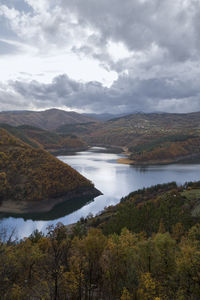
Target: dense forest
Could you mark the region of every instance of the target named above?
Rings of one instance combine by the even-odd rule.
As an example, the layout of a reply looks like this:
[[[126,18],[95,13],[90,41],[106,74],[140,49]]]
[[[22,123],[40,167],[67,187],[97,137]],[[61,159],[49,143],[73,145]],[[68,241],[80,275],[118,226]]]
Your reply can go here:
[[[34,202],[48,199],[57,198],[66,195],[70,192],[80,190],[87,190],[91,192],[94,190],[93,184],[73,169],[56,158],[46,151],[40,149],[36,149],[25,143],[21,140],[8,133],[5,129],[0,129],[0,198],[1,202],[8,203],[8,200],[18,203],[25,201],[26,203],[34,201]]]
[[[8,300],[16,299],[83,300],[104,300],[200,300],[200,222],[199,215],[200,182],[196,183],[188,183],[179,188],[175,183],[159,185],[132,193],[121,200],[119,205],[108,208],[97,217],[82,218],[78,223],[71,227],[66,227],[60,223],[55,226],[48,226],[46,236],[36,230],[30,236],[19,241],[14,241],[13,236],[7,231],[1,232],[0,255],[0,298]]]
[[[172,233],[177,224],[181,224],[183,231],[187,231],[193,225],[200,221],[200,182],[192,183],[187,183],[183,186],[177,186],[175,182],[165,184],[159,184],[150,188],[146,188],[132,193],[126,197],[122,198],[120,203],[115,206],[108,207],[98,216],[91,221],[93,226],[101,228],[106,235],[114,232],[119,234],[124,227],[136,233],[143,231],[150,237],[154,232],[158,232],[161,225],[169,232]]]

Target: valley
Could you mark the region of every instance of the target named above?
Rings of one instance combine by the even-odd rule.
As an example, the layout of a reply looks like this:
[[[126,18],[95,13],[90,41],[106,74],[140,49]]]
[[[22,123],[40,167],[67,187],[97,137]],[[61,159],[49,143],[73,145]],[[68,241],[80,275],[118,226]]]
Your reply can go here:
[[[74,171],[49,154],[50,151],[55,156],[68,154],[87,150],[91,147],[106,147],[106,153],[125,153],[117,159],[119,163],[138,166],[153,165],[165,165],[175,163],[200,163],[200,113],[182,114],[169,114],[165,113],[151,114],[137,113],[101,122],[81,114],[53,109],[42,112],[10,112],[0,113],[0,119],[6,122],[0,124],[1,130],[1,195],[2,211],[20,213],[21,209],[28,212],[31,208],[32,212],[38,209],[36,204],[38,200],[43,200],[40,211],[53,209],[54,198],[57,197],[57,203],[65,201],[63,197],[68,191],[69,198],[81,196],[81,189],[90,185],[89,181],[74,175]],[[13,126],[13,119],[19,123],[27,122],[27,124]],[[10,208],[13,199],[17,207]],[[75,189],[80,189],[80,193],[74,194]],[[36,121],[38,127],[31,125]],[[59,179],[63,173],[63,181]],[[17,177],[12,177],[17,171]],[[54,129],[50,131],[43,128]],[[74,176],[74,181],[69,178]],[[44,122],[41,124],[38,118]],[[26,204],[29,203],[30,209]],[[51,126],[47,125],[52,122]]]
[[[133,191],[158,184],[162,184],[173,181],[180,185],[190,181],[198,181],[200,177],[200,164],[178,164],[147,166],[134,166],[126,164],[118,164],[117,160],[124,157],[122,154],[116,154],[108,153],[106,149],[94,147],[86,151],[76,153],[76,155],[72,154],[68,155],[58,156],[58,159],[67,164],[94,183],[95,187],[104,194],[97,197],[79,197],[59,203],[55,201],[56,206],[52,210],[44,212],[40,211],[35,213],[31,211],[29,213],[25,212],[21,213],[0,213],[0,220],[1,226],[11,228],[16,228],[18,236],[21,238],[30,234],[36,229],[46,232],[46,228],[52,224],[56,225],[59,221],[66,225],[78,222],[82,217],[87,218],[88,215],[98,215],[106,207],[115,205],[119,203],[121,198],[124,197]],[[36,203],[42,206],[42,201]]]
[[[98,146],[102,146],[121,147],[121,149],[125,149],[128,154],[129,163],[135,165],[164,164],[184,162],[188,163],[199,162],[200,158],[200,113],[182,114],[171,114],[163,113],[151,114],[136,113],[107,121],[103,123],[76,124],[72,127],[71,125],[64,125],[58,128],[57,132],[62,134],[70,132],[72,130],[73,134],[82,137],[89,145]]]
[[[141,113],[136,113],[107,120],[101,121],[97,118],[79,114],[72,112],[65,112],[60,110],[53,109],[41,112],[0,113],[0,120],[5,121],[0,126],[4,128],[27,143],[35,147],[43,148],[56,155],[66,154],[66,153],[86,150],[92,146],[100,146],[110,148],[112,152],[123,152],[127,155],[127,159],[121,159],[120,162],[129,163],[135,165],[139,165],[181,163],[194,163],[200,161],[200,113],[179,114],[159,113],[151,113],[147,114]],[[43,123],[37,120],[38,116],[43,120]],[[19,126],[20,122],[25,124]],[[16,122],[12,122],[14,117]],[[15,125],[18,121],[18,126]]]
[[[30,125],[15,126],[1,123],[0,134],[0,277],[1,282],[0,295],[7,299],[23,299],[36,297],[64,299],[118,299],[122,300],[167,299],[192,299],[196,300],[200,292],[199,285],[199,271],[200,175],[200,167],[198,163],[199,147],[199,125],[198,116],[186,115],[187,123],[181,115],[179,121],[173,116],[153,116],[154,125],[150,115],[138,114],[102,122],[66,124],[52,131]],[[170,129],[167,124],[173,118]],[[19,240],[15,240],[16,231]]]

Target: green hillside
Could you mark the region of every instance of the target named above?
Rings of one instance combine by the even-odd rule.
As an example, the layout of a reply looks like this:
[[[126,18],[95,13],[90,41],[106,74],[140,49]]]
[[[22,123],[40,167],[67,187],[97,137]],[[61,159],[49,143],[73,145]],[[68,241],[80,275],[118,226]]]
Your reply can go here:
[[[124,226],[135,233],[144,232],[149,236],[150,236],[154,233],[159,231],[161,224],[166,231],[172,233],[176,225],[177,224],[181,224],[183,231],[187,231],[192,226],[199,222],[200,222],[200,182],[192,183],[187,183],[183,186],[177,186],[174,182],[166,184],[161,184],[131,193],[126,197],[122,198],[120,203],[114,207],[110,207],[104,211],[101,215],[93,219],[93,224],[103,229],[106,234],[113,233],[120,233]]]

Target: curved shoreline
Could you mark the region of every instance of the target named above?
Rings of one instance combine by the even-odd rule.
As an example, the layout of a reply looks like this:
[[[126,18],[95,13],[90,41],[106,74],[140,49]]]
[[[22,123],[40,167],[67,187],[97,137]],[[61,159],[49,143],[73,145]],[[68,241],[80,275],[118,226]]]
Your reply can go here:
[[[55,206],[64,202],[67,202],[68,200],[72,200],[76,201],[76,198],[85,197],[95,198],[96,197],[102,195],[102,193],[94,187],[83,187],[73,191],[69,191],[69,192],[62,196],[42,200],[38,201],[34,201],[28,202],[24,200],[22,201],[15,202],[11,200],[3,200],[0,206],[0,213],[11,213],[15,214],[32,213],[50,212]]]
[[[129,155],[125,150],[123,154],[127,157],[118,159],[117,162],[121,164],[126,164],[135,166],[162,165],[179,164],[195,164],[200,163],[200,154],[193,154],[179,157],[172,159],[155,160],[143,161],[139,161],[133,160],[129,158]]]

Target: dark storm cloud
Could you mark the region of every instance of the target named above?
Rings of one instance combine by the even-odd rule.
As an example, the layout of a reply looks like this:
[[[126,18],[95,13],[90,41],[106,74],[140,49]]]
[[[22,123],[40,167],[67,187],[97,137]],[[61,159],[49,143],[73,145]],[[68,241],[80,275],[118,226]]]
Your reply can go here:
[[[101,83],[96,82],[80,83],[70,79],[65,74],[57,77],[49,84],[42,84],[36,81],[25,83],[19,81],[11,82],[10,85],[17,94],[19,98],[29,101],[38,108],[46,108],[50,106],[56,106],[61,107],[65,106],[74,109],[84,109],[96,112],[121,112],[142,111],[146,112],[159,111],[179,111],[183,112],[190,111],[195,111],[200,109],[199,104],[200,88],[198,80],[195,80],[187,82],[179,79],[173,81],[169,78],[153,79],[144,80],[136,79],[132,79],[127,76],[122,76],[109,88],[104,88]]]
[[[24,108],[29,107],[44,108],[56,105],[60,107],[66,106],[75,109],[83,109],[98,112],[103,112],[158,111],[178,111],[183,112],[200,110],[200,79],[200,0],[127,0],[123,2],[119,0],[75,0],[71,1],[59,0],[52,2],[45,0],[36,1],[32,0],[2,0],[2,9],[0,8],[0,22],[2,22],[3,34],[8,36],[12,34],[16,36],[27,45],[33,45],[38,51],[39,55],[49,55],[50,51],[54,54],[57,50],[69,51],[79,56],[94,59],[104,68],[109,71],[117,71],[118,79],[108,88],[97,82],[81,83],[71,79],[66,75],[56,76],[51,83],[45,84],[38,81],[25,82],[17,80],[8,83],[6,90],[7,95],[12,99],[7,102],[14,103],[14,96]],[[5,43],[0,46],[0,55],[6,52],[11,53],[17,49]],[[119,44],[125,46],[128,55],[116,58]],[[4,88],[1,88],[0,100],[3,104]],[[0,103],[0,109],[5,107]],[[0,36],[2,31],[0,26]]]
[[[0,83],[0,110],[4,111],[9,110],[24,108],[27,104],[27,102],[25,98],[21,95],[15,92],[15,91]]]
[[[122,3],[121,0],[100,0],[90,0],[84,1],[80,0],[76,0],[68,2],[60,0],[61,5],[77,14],[80,24],[91,26],[101,33],[103,43],[109,40],[124,42],[130,50],[146,50],[152,43],[156,43],[159,47],[167,49],[172,57],[176,60],[184,60],[192,56],[199,55],[198,51],[199,47],[198,43],[199,39],[199,17],[200,5],[199,1],[169,0],[150,0],[146,1],[136,0],[127,0]]]
[[[35,30],[35,36],[39,33],[47,42],[62,43],[67,43],[68,40],[72,40],[76,31],[83,29],[90,29],[91,32],[81,46],[73,44],[72,48],[76,48],[84,51],[86,47],[93,47],[94,56],[98,50],[98,52],[102,51],[102,55],[105,50],[105,46],[110,40],[116,42],[123,42],[130,50],[139,51],[145,51],[155,43],[160,48],[166,50],[173,59],[182,61],[189,58],[199,56],[199,41],[200,29],[199,31],[200,2],[197,0],[187,1],[189,0],[147,0],[127,0],[123,2],[120,0],[88,0],[84,1],[80,0],[67,1],[63,0],[55,0],[52,6],[50,1],[40,0],[39,2],[31,0],[1,0],[2,6],[15,9],[20,15],[18,19],[23,20],[27,18],[32,22],[26,24],[31,30],[35,25],[39,30]],[[77,19],[73,21],[69,21],[72,15]],[[25,24],[21,22],[22,27]]]
[[[196,0],[189,1],[185,0],[150,0],[146,1],[138,0],[127,0],[123,2],[120,0],[89,0],[85,1],[79,0],[68,1],[60,0],[55,0],[52,6],[50,1],[40,0],[40,2],[29,0],[8,0],[7,4],[3,1],[4,6],[13,7],[21,14],[18,18],[18,34],[21,32],[19,27],[25,25],[30,27],[31,37],[34,43],[42,37],[43,42],[50,43],[57,45],[63,45],[71,43],[72,49],[97,58],[108,60],[108,56],[103,56],[106,50],[105,47],[109,41],[124,43],[130,51],[146,51],[150,49],[153,44],[157,45],[160,49],[165,50],[165,55],[176,61],[182,61],[199,56],[199,26],[200,3]],[[87,33],[85,39],[81,41],[81,34],[83,35],[84,30],[90,29],[91,33]],[[79,37],[78,43],[75,42],[75,36]],[[35,32],[35,37],[32,36],[32,32]],[[33,15],[28,11],[32,9]],[[72,15],[74,20],[70,20]],[[89,52],[84,51],[89,48]],[[30,19],[29,23],[26,19]]]

